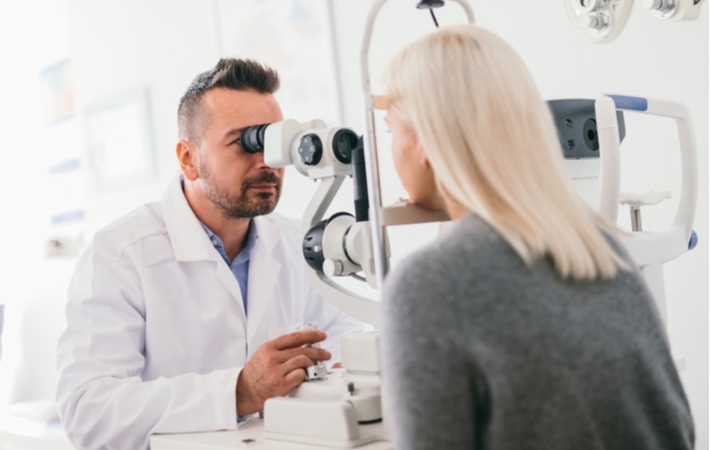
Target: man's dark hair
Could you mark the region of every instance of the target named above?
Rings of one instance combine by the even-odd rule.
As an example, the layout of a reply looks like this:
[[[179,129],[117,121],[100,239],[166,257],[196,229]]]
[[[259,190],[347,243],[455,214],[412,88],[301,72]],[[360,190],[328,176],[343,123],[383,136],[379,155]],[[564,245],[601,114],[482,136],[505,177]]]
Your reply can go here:
[[[211,89],[221,87],[241,91],[252,91],[264,94],[272,94],[278,89],[280,81],[276,71],[255,61],[230,58],[222,58],[213,69],[200,74],[194,79],[181,99],[178,111],[179,138],[197,141],[206,123],[206,118],[201,106],[201,101],[204,93]]]

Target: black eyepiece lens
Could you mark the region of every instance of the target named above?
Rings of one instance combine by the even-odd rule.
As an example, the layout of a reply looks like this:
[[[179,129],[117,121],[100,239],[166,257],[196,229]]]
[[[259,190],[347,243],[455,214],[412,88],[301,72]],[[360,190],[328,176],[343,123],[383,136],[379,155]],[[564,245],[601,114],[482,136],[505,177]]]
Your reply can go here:
[[[590,118],[584,123],[583,130],[583,135],[585,143],[590,150],[595,151],[599,150],[599,144],[597,132],[597,125],[595,119]]]
[[[338,161],[344,164],[350,164],[352,161],[352,151],[358,146],[359,140],[358,136],[352,131],[348,129],[340,129],[335,134],[333,138],[333,147],[334,155]]]
[[[241,134],[240,141],[242,146],[247,153],[256,153],[264,151],[264,137],[266,128],[271,124],[260,124],[262,125],[249,126],[244,128]]]

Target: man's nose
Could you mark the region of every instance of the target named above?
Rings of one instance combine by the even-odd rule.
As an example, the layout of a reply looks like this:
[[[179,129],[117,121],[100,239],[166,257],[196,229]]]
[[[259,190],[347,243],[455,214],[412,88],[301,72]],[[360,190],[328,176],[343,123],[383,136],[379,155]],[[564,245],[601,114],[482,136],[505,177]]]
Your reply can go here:
[[[264,154],[263,152],[258,152],[251,155],[254,161],[254,165],[256,166],[260,169],[265,169],[274,170],[274,168],[272,168],[265,163]]]

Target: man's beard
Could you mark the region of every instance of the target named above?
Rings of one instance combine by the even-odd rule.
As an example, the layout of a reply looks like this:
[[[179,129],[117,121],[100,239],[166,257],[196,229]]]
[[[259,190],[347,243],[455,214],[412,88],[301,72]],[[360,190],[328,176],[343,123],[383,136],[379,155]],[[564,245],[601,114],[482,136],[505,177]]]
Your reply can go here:
[[[233,219],[250,218],[271,213],[276,206],[280,197],[282,182],[281,178],[274,172],[264,172],[256,176],[244,179],[241,184],[239,196],[230,196],[228,190],[218,184],[210,171],[205,165],[201,164],[202,189],[205,196],[214,204],[219,207],[226,218]],[[275,184],[275,192],[253,192],[252,199],[249,198],[250,186],[264,183]]]

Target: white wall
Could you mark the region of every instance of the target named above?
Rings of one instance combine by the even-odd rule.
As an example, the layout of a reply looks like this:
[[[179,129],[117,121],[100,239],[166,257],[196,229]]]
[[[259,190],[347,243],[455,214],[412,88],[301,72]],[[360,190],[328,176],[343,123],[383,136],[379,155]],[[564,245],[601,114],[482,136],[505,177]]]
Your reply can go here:
[[[87,0],[67,0],[71,48],[74,65],[77,108],[82,111],[138,89],[148,88],[148,94],[156,172],[153,180],[127,187],[102,191],[96,188],[91,179],[87,180],[89,191],[87,202],[89,232],[93,232],[115,218],[146,202],[159,199],[168,181],[178,168],[174,150],[177,139],[177,106],[184,91],[196,75],[212,67],[218,58],[217,39],[212,2],[207,1],[135,0],[111,0],[98,2]]]
[[[497,1],[471,0],[478,24],[495,32],[511,43],[528,65],[544,98],[595,98],[598,93],[617,93],[674,100],[687,104],[696,124],[699,155],[700,190],[695,228],[701,240],[696,249],[665,266],[670,338],[674,353],[685,358],[687,366],[682,377],[695,419],[698,449],[708,449],[708,241],[708,70],[708,6],[697,22],[662,22],[643,9],[637,1],[624,33],[615,41],[606,45],[590,45],[583,34],[567,18],[562,1]],[[668,226],[677,205],[679,170],[672,122],[627,115],[627,139],[622,147],[623,159],[622,190],[641,192],[652,190],[673,190],[675,199],[642,212],[645,229],[656,230]],[[336,0],[335,5],[336,26],[347,123],[361,124],[359,56],[364,25],[372,0]],[[386,63],[400,48],[434,27],[429,14],[413,9],[415,2],[398,0],[386,4],[377,20],[370,57],[372,81],[377,82]],[[441,25],[464,21],[458,5],[450,4],[443,10],[436,10]],[[626,227],[628,211],[621,211],[619,216]],[[397,181],[382,181],[394,185]]]
[[[50,231],[48,204],[53,187],[48,181],[48,164],[57,143],[46,138],[40,71],[68,57],[72,61],[75,110],[81,120],[85,110],[142,88],[148,88],[156,172],[153,180],[119,189],[100,191],[87,171],[86,181],[88,238],[99,228],[137,206],[160,197],[168,180],[177,169],[174,148],[177,133],[176,112],[179,99],[194,76],[214,65],[217,56],[216,35],[212,2],[194,1],[85,1],[29,0],[24,2],[0,2],[0,134],[3,138],[5,171],[0,179],[0,203],[3,207],[0,234],[0,303],[6,303],[3,343],[4,354],[0,366],[0,405],[43,397],[53,397],[56,339],[63,326],[63,303],[73,263],[71,259],[48,261],[43,256],[43,245]],[[90,167],[85,148],[82,157],[84,167]]]
[[[700,155],[701,186],[696,227],[701,242],[695,250],[666,266],[666,281],[669,304],[669,334],[675,352],[685,357],[688,366],[682,376],[697,423],[698,448],[708,448],[708,239],[708,21],[707,6],[700,20],[692,23],[661,22],[644,11],[638,1],[625,31],[613,44],[592,46],[566,16],[562,1],[471,1],[479,24],[495,31],[511,43],[527,62],[545,98],[595,97],[600,91],[671,99],[686,103],[695,117]],[[177,132],[175,119],[178,100],[193,77],[217,62],[218,50],[214,3],[202,0],[67,0],[77,99],[80,110],[140,87],[149,87],[149,92],[157,171],[154,181],[115,191],[101,192],[89,186],[88,215],[90,232],[141,203],[159,198],[170,176],[177,170],[174,153]],[[677,161],[672,155],[673,129],[661,123],[640,121],[629,118],[629,137],[624,146],[624,188],[629,190],[678,189]],[[342,77],[345,124],[361,131],[360,50],[364,22],[372,0],[333,0],[339,71]],[[400,47],[433,28],[429,15],[413,8],[414,1],[390,1],[379,18],[371,57],[373,81],[377,79],[387,61]],[[672,202],[644,212],[644,225],[651,230],[664,227],[676,204]],[[390,201],[402,193],[383,150],[386,199]],[[438,13],[441,24],[461,21],[455,4]],[[301,201],[305,207],[311,191],[284,194],[289,203]],[[425,239],[431,239],[430,228]]]
[[[0,181],[0,299],[0,304],[5,304],[5,323],[2,335],[3,354],[0,363],[0,409],[8,403],[53,395],[53,381],[44,377],[54,368],[52,337],[56,327],[50,326],[34,336],[21,334],[20,326],[31,316],[30,310],[40,298],[46,299],[45,312],[56,311],[64,305],[60,294],[48,299],[48,294],[56,284],[51,274],[57,264],[49,265],[43,259],[42,252],[49,228],[49,213],[44,210],[47,201],[48,157],[54,148],[43,140],[45,121],[41,94],[40,71],[66,58],[68,51],[63,4],[54,0],[37,0],[24,2],[0,2],[0,134],[2,138],[3,164],[4,169]],[[29,376],[26,371],[38,369]],[[41,321],[45,318],[39,317],[35,325]]]

